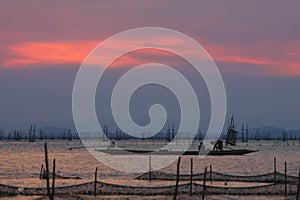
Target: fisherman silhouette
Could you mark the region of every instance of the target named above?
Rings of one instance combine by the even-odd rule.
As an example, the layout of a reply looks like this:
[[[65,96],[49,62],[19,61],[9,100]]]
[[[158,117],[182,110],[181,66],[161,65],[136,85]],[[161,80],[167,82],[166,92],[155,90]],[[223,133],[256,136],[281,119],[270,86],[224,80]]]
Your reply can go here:
[[[213,150],[219,151],[223,151],[223,141],[221,140],[217,140],[216,144],[214,146]]]
[[[201,141],[199,146],[198,147],[198,151],[199,153],[203,144],[203,142]]]

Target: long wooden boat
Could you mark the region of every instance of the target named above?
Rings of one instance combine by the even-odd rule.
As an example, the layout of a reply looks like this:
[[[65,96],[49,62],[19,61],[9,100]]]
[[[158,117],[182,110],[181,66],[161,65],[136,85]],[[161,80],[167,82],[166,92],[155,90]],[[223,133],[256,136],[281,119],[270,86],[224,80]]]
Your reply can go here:
[[[253,153],[258,151],[259,150],[241,149],[234,149],[227,147],[223,148],[223,141],[219,140],[215,143],[215,145],[212,151],[200,151],[188,149],[188,150],[184,152],[180,151],[172,150],[163,150],[139,149],[129,149],[125,147],[124,149],[118,148],[96,149],[94,150],[97,151],[113,155],[203,155],[216,156],[237,155],[243,155]],[[236,144],[237,137],[238,131],[236,131],[235,126],[234,119],[233,115],[232,115],[230,124],[227,131],[226,138],[225,142],[226,146],[230,145],[231,146],[235,146]],[[202,141],[199,147],[201,150],[202,143]],[[174,132],[174,128],[173,126],[173,130]]]
[[[239,149],[234,149],[219,151],[211,151],[206,153],[204,152],[200,154],[199,153],[198,151],[194,151],[190,150],[183,152],[183,153],[179,151],[173,151],[163,150],[155,151],[139,149],[95,149],[95,151],[97,151],[113,155],[202,155],[217,156],[236,155],[243,155],[253,153],[258,151],[259,150]]]

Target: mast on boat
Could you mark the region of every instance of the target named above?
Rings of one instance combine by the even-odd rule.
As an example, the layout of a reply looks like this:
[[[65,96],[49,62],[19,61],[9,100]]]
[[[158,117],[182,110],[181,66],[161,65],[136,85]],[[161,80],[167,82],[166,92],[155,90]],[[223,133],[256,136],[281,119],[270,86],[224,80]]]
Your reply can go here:
[[[232,115],[230,124],[228,128],[225,142],[226,146],[228,145],[235,146],[237,137],[237,133],[239,133],[235,130],[234,117],[233,115]]]

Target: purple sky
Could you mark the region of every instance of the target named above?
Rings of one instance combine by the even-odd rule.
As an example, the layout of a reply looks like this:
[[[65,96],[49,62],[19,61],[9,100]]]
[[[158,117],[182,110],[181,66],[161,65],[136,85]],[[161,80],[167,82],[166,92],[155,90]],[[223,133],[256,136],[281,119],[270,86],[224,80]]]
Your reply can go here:
[[[1,96],[0,111],[0,128],[25,127],[34,122],[40,126],[53,125],[64,127],[73,127],[71,104],[72,87],[76,72],[86,55],[100,42],[112,35],[125,30],[138,27],[153,26],[173,29],[189,35],[202,45],[216,62],[223,76],[228,97],[228,115],[235,113],[238,123],[248,122],[251,127],[266,125],[294,128],[300,127],[300,28],[299,24],[300,16],[300,1],[209,1],[205,2],[193,1],[118,1],[113,2],[107,1],[60,1],[56,3],[52,1],[18,1],[8,0],[0,2],[0,23],[1,27],[0,36],[0,92]],[[153,56],[150,52],[143,52],[139,54],[128,56],[116,63],[118,67],[133,65],[142,61],[150,61]],[[171,56],[162,55],[157,56],[172,64]]]

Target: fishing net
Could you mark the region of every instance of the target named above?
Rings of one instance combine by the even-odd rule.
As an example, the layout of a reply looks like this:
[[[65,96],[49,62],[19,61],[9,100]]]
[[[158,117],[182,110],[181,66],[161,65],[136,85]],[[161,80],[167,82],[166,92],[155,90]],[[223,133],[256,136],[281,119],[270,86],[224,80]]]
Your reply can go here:
[[[154,186],[149,187],[145,186],[126,186],[122,185],[112,184],[101,182],[97,182],[96,190],[99,195],[103,194],[104,195],[173,195],[175,192],[175,181],[173,185],[156,187]],[[284,195],[284,184],[279,183],[266,185],[262,186],[244,187],[222,187],[206,186],[205,192],[206,194],[225,195]],[[0,185],[0,196],[27,195],[46,195],[48,189],[44,188],[22,188],[4,185]],[[69,186],[59,187],[55,187],[55,194],[81,194],[92,195],[94,191],[94,182],[89,182],[87,183]],[[198,183],[186,183],[178,185],[178,194],[189,194],[192,185],[192,194],[198,194],[202,193],[203,189],[203,185]],[[297,191],[297,184],[287,184],[287,195],[296,195]]]
[[[212,171],[213,172],[207,172],[207,176],[206,176],[208,180],[217,181],[226,181],[247,182],[257,182],[272,183],[274,182],[279,183],[284,183],[285,181],[285,175],[279,172],[274,173],[270,173],[258,175],[250,176],[244,176],[230,175]],[[150,176],[152,180],[176,180],[176,174],[170,174],[165,172],[159,171],[155,171],[150,173],[145,173],[137,177],[136,178],[136,179],[141,180],[148,180]],[[298,177],[287,175],[287,182],[290,183],[297,183],[298,181]],[[193,180],[203,180],[204,176],[204,173],[200,173],[198,174],[194,174],[193,176]],[[183,174],[181,175],[180,176],[180,180],[190,180],[191,175]],[[275,179],[276,181],[273,180]]]

